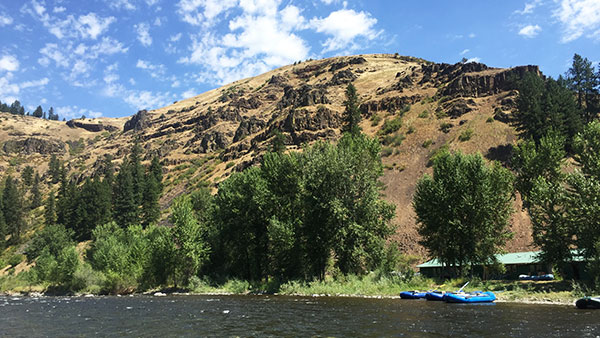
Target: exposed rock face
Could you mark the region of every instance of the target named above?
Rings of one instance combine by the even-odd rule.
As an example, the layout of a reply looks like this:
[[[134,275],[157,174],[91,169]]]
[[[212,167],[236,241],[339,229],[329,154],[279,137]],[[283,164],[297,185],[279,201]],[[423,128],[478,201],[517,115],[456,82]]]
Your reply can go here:
[[[521,66],[493,74],[473,74],[465,73],[461,74],[450,82],[446,87],[440,89],[439,96],[465,96],[476,97],[496,94],[504,91],[508,91],[516,89],[516,82],[524,76],[528,72],[533,72],[539,75],[539,70],[537,66]]]
[[[379,100],[374,100],[363,103],[360,107],[362,114],[369,115],[374,112],[380,111],[384,111],[393,112],[402,109],[405,105],[412,104],[418,102],[423,98],[419,95],[415,95],[411,96],[404,96],[386,97]]]
[[[357,77],[353,72],[347,69],[335,73],[329,83],[331,85],[340,85],[349,83],[355,80]]]
[[[471,106],[476,104],[472,98],[468,100],[461,98],[442,104],[442,109],[445,110],[448,115],[453,118],[457,118],[473,110]]]
[[[294,107],[301,107],[319,104],[326,104],[330,102],[327,97],[327,92],[325,88],[305,84],[297,89],[291,86],[284,87],[284,94],[278,105],[279,109],[291,106]]]
[[[236,108],[240,109],[244,109],[248,110],[255,109],[260,107],[261,103],[257,98],[253,96],[247,99],[242,97],[241,98],[237,98],[230,103],[229,105]]]
[[[3,150],[7,153],[20,153],[28,155],[36,153],[44,155],[47,154],[57,154],[64,153],[66,149],[65,143],[61,141],[57,140],[49,139],[38,139],[40,138],[29,137],[29,138],[18,140],[9,140],[5,142],[3,146]]]
[[[186,145],[186,147],[190,147],[193,153],[205,153],[218,150],[223,149],[231,143],[228,138],[222,131],[207,131],[203,133],[192,138]]]
[[[287,80],[283,76],[279,75],[273,75],[268,82],[269,85],[278,86],[283,86],[286,84]]]
[[[236,142],[251,134],[258,132],[266,127],[266,123],[265,122],[253,116],[248,119],[242,120],[239,125],[235,132],[234,139],[233,137],[233,142]]]
[[[465,73],[478,72],[489,69],[489,67],[484,64],[472,62],[470,63],[463,63],[449,64],[443,63],[439,64],[431,63],[421,65],[421,69],[423,74],[423,78],[420,83],[422,84],[428,82],[434,82],[434,84],[445,83],[458,76]]]
[[[346,67],[350,65],[362,64],[366,62],[366,61],[367,60],[362,57],[354,57],[347,60],[340,61],[338,62],[332,63],[329,69],[330,73],[335,71]]]
[[[339,128],[341,124],[341,119],[338,114],[324,107],[320,107],[316,112],[312,113],[306,110],[294,110],[290,111],[284,122],[283,130],[290,132],[307,130],[312,131],[316,131],[329,128]]]
[[[79,120],[70,120],[65,123],[71,128],[81,128],[91,132],[100,132],[105,130],[111,132],[116,131],[118,128],[114,126],[108,125],[104,125],[100,123],[96,123],[86,122]]]
[[[132,118],[125,123],[123,132],[126,132],[130,130],[140,131],[146,128],[151,125],[150,119],[149,119],[147,110],[141,110],[136,113],[136,114],[132,116]]]

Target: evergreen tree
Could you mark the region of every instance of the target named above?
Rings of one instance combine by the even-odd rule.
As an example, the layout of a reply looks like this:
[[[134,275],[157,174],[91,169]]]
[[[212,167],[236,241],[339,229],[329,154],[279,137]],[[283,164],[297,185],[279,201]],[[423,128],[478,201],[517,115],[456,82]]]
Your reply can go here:
[[[150,166],[149,171],[150,172],[152,176],[158,184],[159,192],[159,196],[162,192],[162,188],[163,188],[162,184],[163,176],[163,169],[159,159],[158,156],[153,156]]]
[[[5,241],[5,237],[7,233],[7,231],[3,210],[3,194],[0,194],[0,249],[4,248]]]
[[[285,135],[284,135],[277,129],[272,132],[271,150],[272,152],[281,153],[285,152],[286,148],[285,143]]]
[[[16,100],[11,104],[10,109],[10,113],[15,115],[17,114],[24,115],[24,109],[21,105],[20,101]],[[21,113],[22,111],[23,113],[23,114]]]
[[[145,182],[145,188],[143,197],[142,208],[142,225],[146,227],[156,222],[160,217],[160,206],[158,202],[160,197],[160,185],[157,181],[152,172],[150,172],[146,175]]]
[[[8,231],[11,235],[11,239],[14,243],[19,239],[24,226],[24,221],[23,198],[18,186],[17,181],[10,176],[5,179],[5,184],[3,192],[3,212],[6,225]]]
[[[136,141],[133,146],[130,153],[129,158],[129,169],[131,174],[133,185],[133,194],[136,205],[141,205],[143,198],[145,182],[145,167],[141,164],[142,158],[142,149],[138,141]]]
[[[31,189],[31,199],[30,203],[31,209],[33,209],[37,208],[42,205],[42,198],[39,185],[40,183],[40,177],[38,173],[36,172],[34,177],[33,182]]]
[[[50,183],[54,184],[58,183],[60,181],[61,171],[61,165],[59,160],[55,154],[52,154],[49,163],[48,174],[50,175],[51,179]]]
[[[56,209],[56,205],[55,196],[53,191],[50,191],[45,203],[44,214],[44,224],[47,226],[55,225],[57,222]]]
[[[33,177],[34,171],[33,167],[32,167],[28,165],[23,170],[21,174],[21,178],[24,185],[29,186],[33,183]]]
[[[356,89],[352,83],[349,83],[346,89],[346,99],[344,102],[345,110],[343,116],[343,121],[342,132],[348,132],[354,135],[360,133],[361,129],[359,125],[361,118],[361,113],[359,107],[359,101]]]
[[[136,202],[134,190],[134,183],[131,171],[131,165],[128,161],[124,161],[116,177],[114,186],[113,187],[113,217],[117,224],[122,227],[125,228],[130,225],[139,223],[139,213],[138,208],[139,204]]]
[[[569,89],[577,93],[577,105],[583,116],[583,120],[587,123],[592,121],[598,114],[600,106],[598,104],[598,91],[597,87],[600,79],[596,75],[591,61],[577,54],[574,53],[572,65],[567,72],[567,82]]]
[[[58,121],[59,117],[57,113],[56,115],[54,112],[53,106],[52,108],[51,106],[48,112],[48,119],[51,120]]]
[[[44,114],[43,111],[42,107],[38,105],[37,107],[32,114],[32,116],[40,118],[42,118]]]

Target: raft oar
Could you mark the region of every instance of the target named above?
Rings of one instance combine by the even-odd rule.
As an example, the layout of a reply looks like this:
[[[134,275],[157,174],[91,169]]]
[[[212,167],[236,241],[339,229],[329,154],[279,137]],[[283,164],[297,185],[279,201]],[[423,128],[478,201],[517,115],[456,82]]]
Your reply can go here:
[[[469,281],[465,283],[457,292],[458,293],[460,293],[469,283]]]

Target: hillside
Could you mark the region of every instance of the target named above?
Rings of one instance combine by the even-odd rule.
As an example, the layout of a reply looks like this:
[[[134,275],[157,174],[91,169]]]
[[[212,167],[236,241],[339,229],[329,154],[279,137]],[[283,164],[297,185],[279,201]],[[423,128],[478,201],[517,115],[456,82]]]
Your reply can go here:
[[[507,160],[510,147],[517,139],[515,129],[509,122],[516,95],[514,81],[528,72],[540,72],[536,66],[524,66],[507,69],[491,68],[479,63],[438,64],[415,58],[388,54],[377,54],[313,60],[283,67],[255,77],[237,81],[225,86],[156,110],[139,112],[129,118],[72,120],[67,123],[6,114],[0,115],[0,171],[4,173],[18,173],[27,165],[33,165],[41,174],[46,172],[48,160],[52,154],[62,157],[71,173],[80,178],[101,169],[103,156],[112,155],[116,163],[126,155],[133,141],[138,138],[149,156],[158,155],[165,165],[165,193],[160,204],[166,208],[175,197],[200,185],[208,184],[216,189],[219,183],[234,171],[259,163],[262,154],[269,149],[273,130],[279,130],[285,135],[288,151],[296,151],[305,143],[323,139],[334,140],[339,138],[345,87],[352,81],[360,95],[363,118],[361,125],[364,133],[381,136],[383,147],[385,198],[396,205],[396,238],[405,252],[420,255],[426,254],[417,243],[415,223],[411,203],[416,182],[424,173],[432,171],[427,164],[437,149],[444,146],[469,153],[480,152],[489,159]],[[515,237],[508,243],[507,251],[529,250],[531,240],[530,221],[517,202],[512,222]]]

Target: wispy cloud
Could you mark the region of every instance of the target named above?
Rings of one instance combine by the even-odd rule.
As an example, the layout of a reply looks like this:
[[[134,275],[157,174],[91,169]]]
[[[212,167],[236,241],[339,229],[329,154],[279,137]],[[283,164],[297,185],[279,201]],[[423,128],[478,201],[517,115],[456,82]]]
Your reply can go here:
[[[4,13],[0,13],[0,27],[5,26],[11,25],[13,22],[13,18],[8,15]]]
[[[525,26],[519,30],[518,34],[527,38],[533,38],[537,36],[542,30],[542,28],[538,25],[529,25]]]
[[[525,3],[525,5],[523,9],[521,10],[516,10],[514,13],[522,15],[529,14],[533,13],[534,9],[539,6],[542,2],[542,0],[533,0],[533,1]]]
[[[600,38],[600,1],[596,0],[561,0],[558,8],[553,12],[553,16],[558,19],[561,24],[563,29],[561,42],[567,43],[577,39],[584,35],[588,37],[597,39]]]
[[[20,64],[18,60],[15,56],[11,55],[2,55],[0,58],[0,71],[14,72],[15,71],[19,69]]]
[[[465,49],[458,54],[460,55],[464,55],[470,52],[470,49]]]

